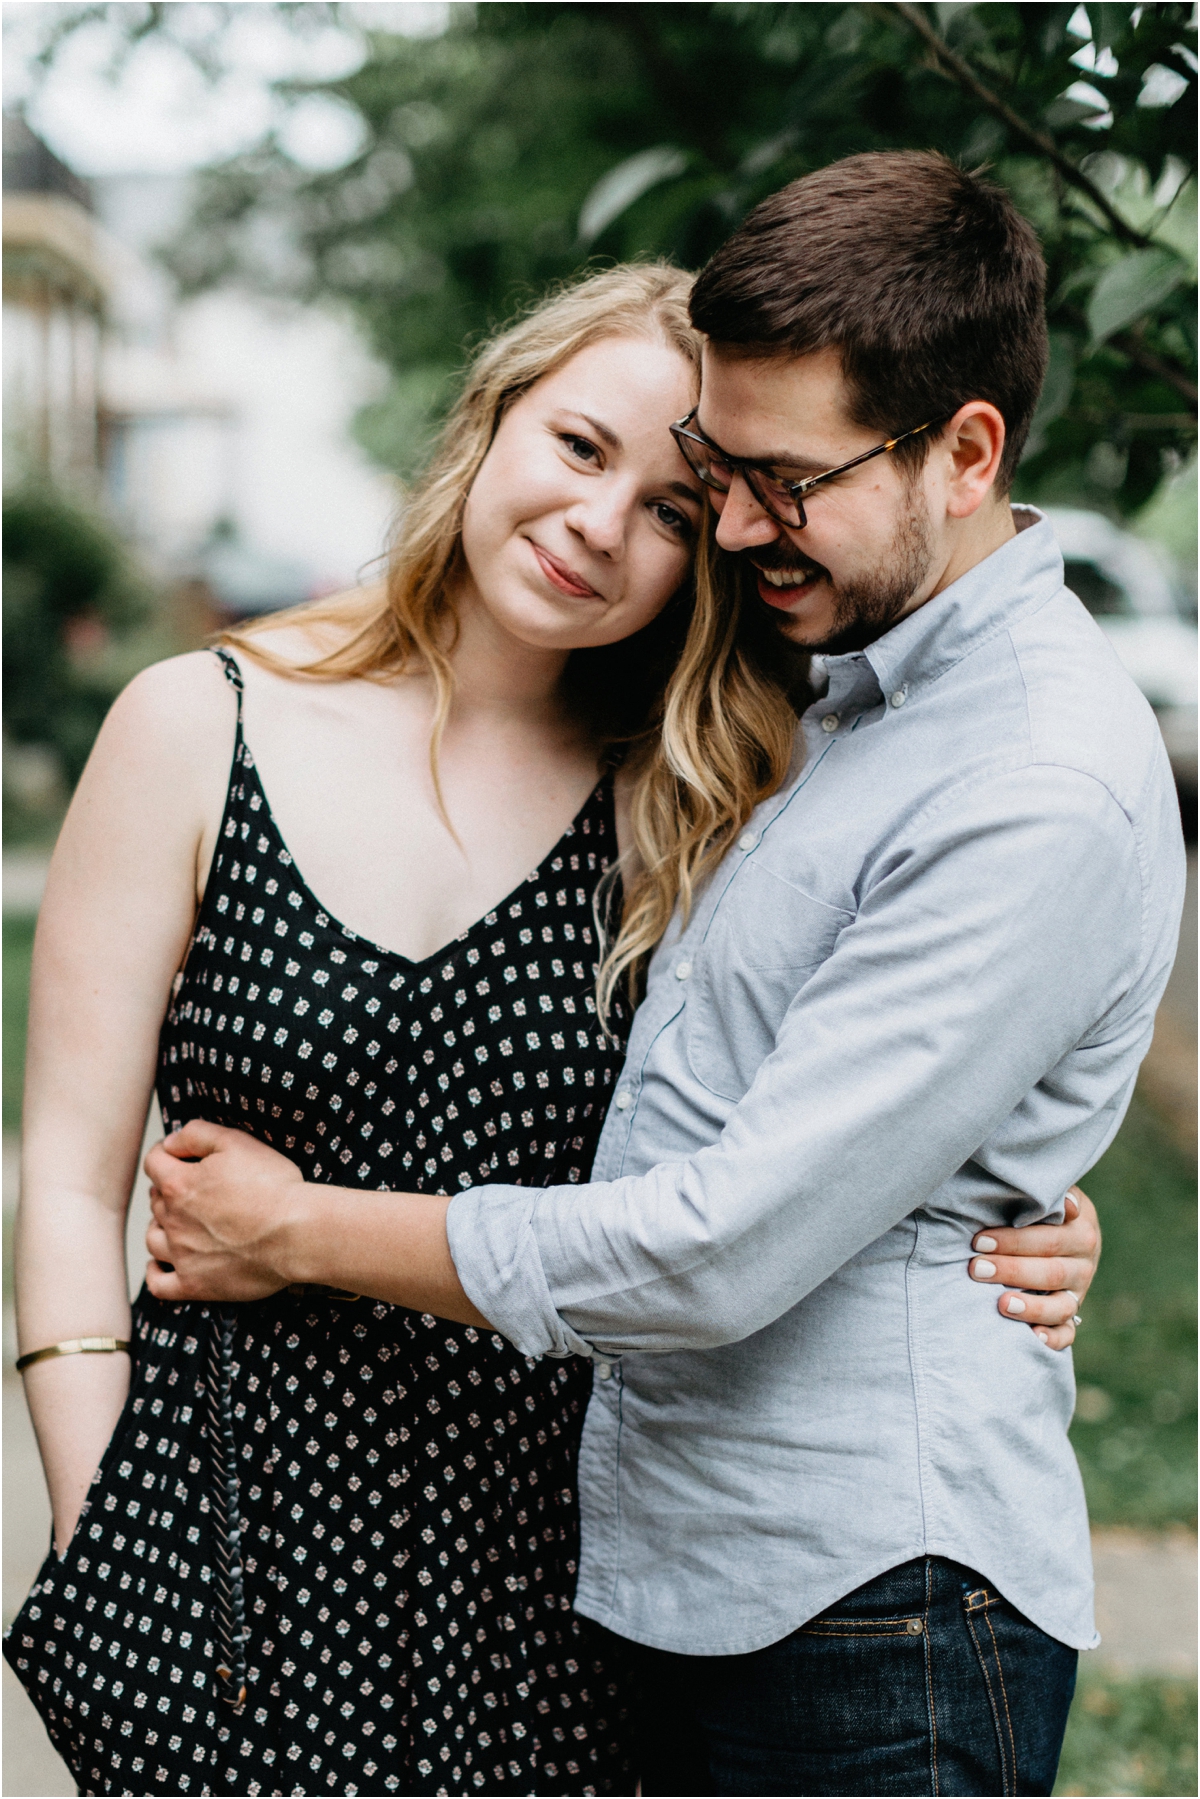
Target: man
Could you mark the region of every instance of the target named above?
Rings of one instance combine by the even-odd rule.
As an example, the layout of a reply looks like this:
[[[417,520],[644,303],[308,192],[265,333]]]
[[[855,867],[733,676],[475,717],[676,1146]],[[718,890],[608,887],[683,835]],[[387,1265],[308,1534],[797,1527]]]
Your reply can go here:
[[[1034,235],[1001,192],[930,154],[857,156],[791,185],[755,211],[698,279],[692,317],[708,338],[700,406],[677,436],[720,513],[718,537],[791,641],[820,653],[825,690],[802,719],[803,759],[792,783],[763,806],[656,956],[589,1188],[485,1188],[372,1216],[371,1252],[331,1249],[321,1189],[279,1229],[276,1269],[492,1325],[530,1354],[592,1354],[599,1374],[580,1460],[585,1538],[577,1607],[635,1646],[648,1703],[642,1791],[653,1793],[1049,1793],[1081,1648],[1094,1644],[1086,1510],[1069,1444],[1072,1371],[1029,1331],[1012,1331],[959,1272],[965,1241],[983,1225],[990,1254],[1004,1225],[1059,1215],[1065,1190],[1108,1144],[1123,1115],[1173,953],[1182,892],[1180,833],[1169,771],[1153,717],[1074,596],[1048,525],[1006,498],[1045,373],[1044,268]],[[202,1184],[161,1151],[150,1159],[166,1234],[150,1244],[183,1273]],[[177,1154],[215,1147],[184,1131]]]

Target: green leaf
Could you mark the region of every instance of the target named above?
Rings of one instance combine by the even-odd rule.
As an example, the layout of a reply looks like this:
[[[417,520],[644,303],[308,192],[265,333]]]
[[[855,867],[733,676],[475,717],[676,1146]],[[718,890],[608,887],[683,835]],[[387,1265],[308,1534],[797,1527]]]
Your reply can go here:
[[[1091,4],[1089,8],[1089,19],[1093,28],[1093,40],[1098,51],[1120,41],[1128,31],[1131,10],[1128,6],[1113,4]]]
[[[1189,277],[1184,261],[1169,250],[1154,247],[1134,252],[1108,268],[1101,277],[1092,293],[1086,310],[1094,348],[1113,334],[1152,311]]]
[[[580,244],[590,244],[635,201],[660,182],[677,177],[687,166],[687,156],[675,146],[660,145],[635,154],[608,171],[594,186],[584,202],[579,215],[578,233]]]
[[[1054,100],[1043,112],[1043,122],[1052,129],[1058,130],[1088,120],[1095,120],[1106,115],[1106,105],[1102,98],[1094,100],[1074,96],[1068,91]],[[1078,89],[1085,89],[1091,85],[1080,82],[1071,85]]]

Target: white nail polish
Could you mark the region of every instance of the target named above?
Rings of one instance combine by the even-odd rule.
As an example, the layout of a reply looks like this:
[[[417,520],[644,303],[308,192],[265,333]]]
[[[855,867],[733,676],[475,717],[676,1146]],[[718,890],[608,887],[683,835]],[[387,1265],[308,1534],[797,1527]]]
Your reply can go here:
[[[1043,1343],[1048,1345],[1048,1335],[1046,1331],[1037,1328],[1034,1333]]]
[[[973,1264],[972,1273],[974,1278],[984,1280],[993,1278],[996,1273],[995,1265],[985,1259],[977,1258]]]
[[[1007,1299],[1005,1308],[1007,1313],[1013,1315],[1018,1315],[1023,1314],[1026,1310],[1026,1305],[1023,1299],[1013,1295]]]
[[[981,1236],[976,1240],[975,1247],[977,1251],[986,1252],[993,1252],[997,1249],[998,1245],[996,1240],[989,1236]]]

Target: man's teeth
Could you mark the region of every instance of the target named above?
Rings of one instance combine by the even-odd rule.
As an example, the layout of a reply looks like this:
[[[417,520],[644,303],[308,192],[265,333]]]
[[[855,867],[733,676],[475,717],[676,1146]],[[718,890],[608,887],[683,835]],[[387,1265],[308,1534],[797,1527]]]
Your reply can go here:
[[[771,586],[779,588],[795,587],[803,584],[813,576],[813,570],[806,568],[793,568],[783,570],[763,569],[759,571]]]

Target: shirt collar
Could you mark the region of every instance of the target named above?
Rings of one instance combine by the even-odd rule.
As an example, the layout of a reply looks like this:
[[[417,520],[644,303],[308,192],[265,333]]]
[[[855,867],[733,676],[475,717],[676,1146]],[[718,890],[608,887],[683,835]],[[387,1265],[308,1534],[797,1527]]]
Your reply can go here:
[[[1032,507],[1014,506],[1013,512],[1018,534],[900,622],[864,651],[823,659],[829,682],[827,703],[831,706],[866,687],[891,698],[899,693],[906,697],[938,678],[987,639],[1047,601],[1064,585],[1063,557],[1049,522]]]

